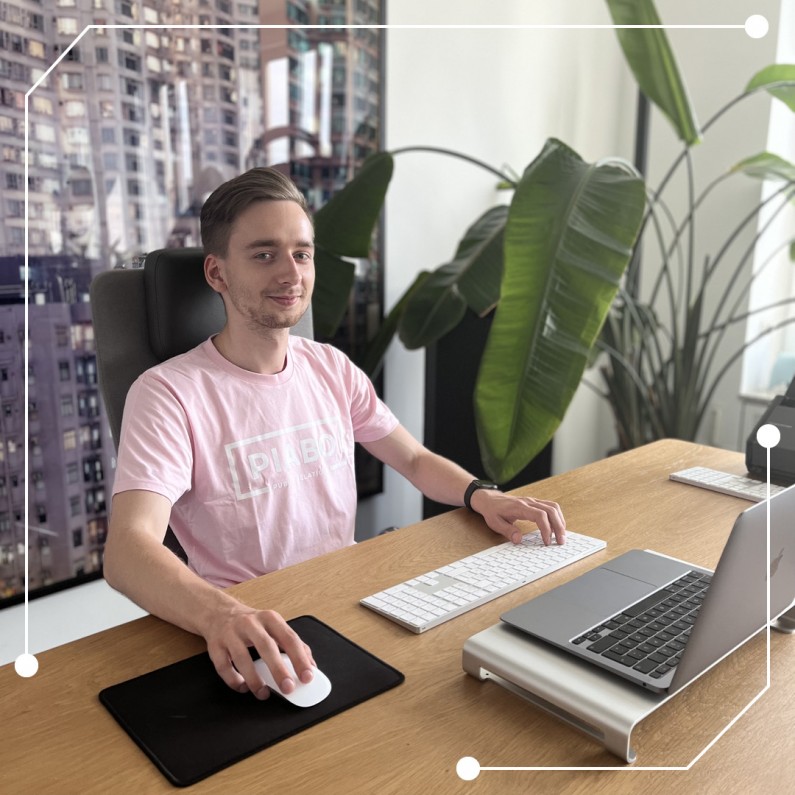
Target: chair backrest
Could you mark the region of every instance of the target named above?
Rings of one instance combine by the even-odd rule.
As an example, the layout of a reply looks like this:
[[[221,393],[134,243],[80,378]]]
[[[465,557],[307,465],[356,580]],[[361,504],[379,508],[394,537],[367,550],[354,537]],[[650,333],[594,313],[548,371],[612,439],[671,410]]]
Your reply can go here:
[[[190,350],[221,329],[226,321],[221,297],[207,284],[204,274],[202,250],[198,248],[159,249],[146,255],[143,269],[115,269],[100,273],[92,280],[90,291],[100,387],[114,442],[118,446],[124,404],[130,385],[147,369],[167,359]],[[311,308],[291,332],[309,338],[313,336]]]

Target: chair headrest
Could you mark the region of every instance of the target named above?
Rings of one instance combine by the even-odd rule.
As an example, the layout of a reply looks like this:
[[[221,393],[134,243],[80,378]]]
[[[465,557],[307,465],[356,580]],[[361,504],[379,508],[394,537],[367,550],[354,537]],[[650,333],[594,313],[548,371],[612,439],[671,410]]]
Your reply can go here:
[[[152,351],[161,361],[186,352],[222,329],[226,321],[225,312],[221,298],[206,282],[203,268],[204,256],[201,248],[182,248],[157,250],[147,254],[144,264],[144,284],[149,337]]]

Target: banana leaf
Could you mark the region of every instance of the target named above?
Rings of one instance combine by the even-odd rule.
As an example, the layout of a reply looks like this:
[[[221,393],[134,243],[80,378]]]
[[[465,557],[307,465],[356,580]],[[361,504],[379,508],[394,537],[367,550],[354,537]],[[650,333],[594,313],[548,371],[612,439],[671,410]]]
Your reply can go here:
[[[379,152],[368,157],[353,178],[314,214],[315,244],[328,252],[341,256],[366,258],[370,255],[372,236],[383,206],[385,196],[392,176],[394,164],[392,155],[387,152]]]
[[[454,259],[429,275],[413,294],[407,303],[399,324],[400,339],[407,348],[414,349],[430,345],[455,327],[461,320],[468,306],[480,316],[487,314],[499,300],[503,253],[503,234],[509,207],[500,205],[490,209],[470,227],[458,245]]]
[[[590,352],[617,291],[638,233],[645,205],[645,185],[633,167],[621,159],[589,164],[562,142],[551,138],[522,176],[512,202],[505,231],[504,262],[501,296],[480,366],[475,392],[476,425],[482,460],[488,475],[498,482],[510,481],[547,443],[559,425],[578,386]]]
[[[366,349],[361,360],[356,362],[372,380],[379,374],[382,367],[384,357],[391,342],[397,331],[399,323],[408,302],[414,293],[431,274],[427,271],[421,271],[417,276],[412,284],[386,316],[372,339],[368,341]]]
[[[315,283],[312,298],[312,319],[315,336],[320,337],[332,337],[342,322],[346,310],[349,304],[355,276],[355,266],[353,262],[348,261],[329,253],[317,245],[314,256],[315,264]]]
[[[343,257],[364,258],[370,257],[373,233],[382,209],[386,192],[392,176],[394,163],[391,153],[383,152],[368,157],[351,181],[314,214],[316,283],[312,300],[313,322],[317,336],[332,336],[339,326],[349,303],[354,280],[355,265]]]
[[[626,60],[643,94],[660,109],[672,124],[679,138],[689,146],[697,144],[701,138],[698,122],[664,30],[657,28],[617,28],[616,32]],[[606,0],[614,25],[661,25],[660,20],[652,0]]]

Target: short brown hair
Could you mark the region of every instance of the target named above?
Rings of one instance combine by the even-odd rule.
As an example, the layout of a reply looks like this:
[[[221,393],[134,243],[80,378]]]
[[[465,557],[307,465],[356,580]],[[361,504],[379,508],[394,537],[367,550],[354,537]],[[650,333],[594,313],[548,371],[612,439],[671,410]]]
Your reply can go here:
[[[227,252],[232,227],[235,221],[248,207],[257,202],[287,200],[296,202],[305,212],[311,221],[307,203],[303,194],[289,178],[278,170],[268,167],[256,167],[222,184],[212,192],[203,205],[200,215],[201,236],[205,256],[212,254],[223,257]]]

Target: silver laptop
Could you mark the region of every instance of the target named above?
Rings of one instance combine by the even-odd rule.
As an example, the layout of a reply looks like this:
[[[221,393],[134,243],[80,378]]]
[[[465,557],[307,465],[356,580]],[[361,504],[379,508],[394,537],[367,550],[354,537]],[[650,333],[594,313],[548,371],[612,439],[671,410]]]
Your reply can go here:
[[[676,692],[762,629],[767,623],[767,574],[770,579],[770,618],[775,619],[795,603],[795,485],[770,500],[771,530],[769,566],[766,562],[767,502],[757,504],[738,515],[715,572],[650,551],[633,550],[500,616],[505,623],[656,692]]]

